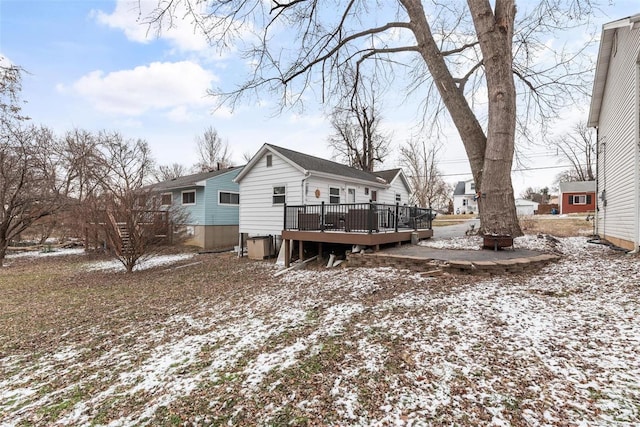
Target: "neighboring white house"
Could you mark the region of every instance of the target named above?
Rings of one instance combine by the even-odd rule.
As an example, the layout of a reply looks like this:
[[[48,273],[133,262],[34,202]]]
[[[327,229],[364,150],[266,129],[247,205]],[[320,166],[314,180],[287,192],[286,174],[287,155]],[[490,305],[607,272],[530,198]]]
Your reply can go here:
[[[519,216],[534,215],[538,209],[539,203],[534,201],[518,198],[520,199],[515,199],[515,204],[518,217]]]
[[[239,184],[240,198],[239,232],[249,237],[275,235],[277,247],[284,224],[284,205],[298,205],[344,203],[365,203],[372,202],[404,205],[409,202],[410,186],[401,169],[396,169],[371,173],[346,166],[338,163],[268,144],[264,144],[234,180]]]
[[[459,214],[474,213],[478,213],[475,185],[473,179],[465,181],[459,181],[454,190],[453,200],[454,208],[454,213]]]
[[[589,115],[588,125],[597,129],[597,140],[596,231],[600,237],[628,250],[636,250],[640,245],[640,122],[638,118],[640,114],[640,13],[630,17],[608,23],[603,26],[597,63]]]

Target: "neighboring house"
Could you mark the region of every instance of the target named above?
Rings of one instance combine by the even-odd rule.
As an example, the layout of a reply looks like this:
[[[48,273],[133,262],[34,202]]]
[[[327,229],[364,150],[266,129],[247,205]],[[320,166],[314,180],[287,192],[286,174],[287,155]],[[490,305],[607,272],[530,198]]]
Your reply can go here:
[[[454,214],[478,213],[477,199],[474,180],[473,179],[465,181],[459,181],[454,189],[453,202]]]
[[[560,214],[583,213],[594,212],[596,208],[596,181],[578,181],[576,182],[564,182],[560,183],[560,201],[559,205],[560,209]]]
[[[640,245],[640,123],[638,119],[640,112],[640,13],[630,17],[604,24],[602,31],[588,121],[588,125],[597,129],[597,199],[596,232],[600,237],[628,250],[637,250]]]
[[[518,217],[519,216],[533,215],[537,213],[539,205],[539,203],[530,200],[520,199],[515,199],[515,204]]]
[[[226,169],[190,175],[154,184],[153,189],[159,194],[160,204],[165,207],[172,206],[178,206],[184,209],[188,215],[188,221],[184,224],[190,237],[186,243],[195,245],[207,250],[232,248],[237,244],[239,209],[239,186],[234,181],[242,167],[232,167]]]
[[[372,202],[404,205],[409,202],[410,186],[401,169],[396,169],[371,173],[360,170],[338,163],[269,144],[264,144],[238,175],[236,179],[241,194],[240,205],[239,232],[249,237],[264,236],[274,236],[278,247],[283,228],[284,212],[284,205],[298,205],[352,203],[365,203]]]

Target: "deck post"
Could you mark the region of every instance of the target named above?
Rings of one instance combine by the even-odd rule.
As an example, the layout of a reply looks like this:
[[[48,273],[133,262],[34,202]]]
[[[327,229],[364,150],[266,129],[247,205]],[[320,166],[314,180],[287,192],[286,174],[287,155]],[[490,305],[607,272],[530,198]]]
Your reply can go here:
[[[284,243],[285,245],[285,268],[289,268],[290,266],[290,241],[289,239],[285,239]]]
[[[394,230],[396,234],[398,231],[399,210],[399,202],[396,202],[394,220]]]
[[[323,200],[321,203],[321,207],[320,226],[320,231],[323,232],[324,232],[325,220],[325,203]]]
[[[298,241],[299,251],[299,259],[300,261],[304,261],[304,242],[301,240]]]
[[[414,213],[413,211],[414,217],[414,221],[413,219],[414,225],[414,231],[417,231],[418,229],[417,224],[418,222],[417,218],[417,214],[418,210],[417,205],[414,205]]]
[[[322,256],[323,244],[322,242],[318,242],[318,263],[321,264],[322,264]]]
[[[287,230],[287,205],[285,201],[284,206],[283,224],[283,230]]]

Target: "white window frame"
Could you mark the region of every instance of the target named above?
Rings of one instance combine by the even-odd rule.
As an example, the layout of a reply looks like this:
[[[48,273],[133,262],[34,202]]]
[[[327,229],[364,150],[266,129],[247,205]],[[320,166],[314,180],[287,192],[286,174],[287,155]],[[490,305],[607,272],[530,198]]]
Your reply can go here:
[[[164,192],[166,193],[161,193],[160,198],[160,205],[163,206],[171,206],[173,203],[173,193],[171,192]],[[170,199],[170,200],[168,204],[163,203],[163,198],[168,195]]]
[[[584,195],[573,195],[573,204],[576,205],[586,205],[587,203],[587,198],[586,194],[582,194]],[[579,200],[582,199],[582,201]]]
[[[395,202],[398,203],[402,203],[402,197],[401,193],[395,193]]]
[[[329,203],[332,204],[339,204],[340,202],[340,188],[338,187],[329,187]],[[333,192],[337,190],[337,193]]]
[[[287,190],[286,185],[274,185],[273,184],[271,198],[272,196],[272,205],[282,205],[286,203],[286,198]],[[282,188],[284,189],[284,193],[280,194],[276,194],[276,188]],[[277,202],[273,199],[276,197],[282,197],[285,199],[281,202]]]
[[[240,192],[219,190],[218,193],[218,203],[219,205],[230,206],[238,206],[240,197],[239,193]],[[221,201],[221,195],[223,194],[227,194],[232,195],[234,194],[238,196],[238,203],[226,203]],[[231,196],[230,199],[231,201]]]
[[[266,157],[266,167],[272,167],[273,163],[273,155],[271,154],[267,154]]]
[[[181,197],[182,205],[186,206],[190,206],[198,204],[197,203],[196,191],[194,190],[187,190],[181,192]],[[193,203],[185,203],[184,200],[184,195],[188,193],[193,193]]]

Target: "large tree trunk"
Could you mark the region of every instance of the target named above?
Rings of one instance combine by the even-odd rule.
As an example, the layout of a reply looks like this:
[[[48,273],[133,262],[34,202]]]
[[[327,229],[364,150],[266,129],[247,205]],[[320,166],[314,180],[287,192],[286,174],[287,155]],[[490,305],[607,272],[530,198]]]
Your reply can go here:
[[[509,235],[515,237],[522,235],[517,216],[511,177],[511,170],[514,152],[516,117],[516,94],[512,70],[512,50],[513,30],[516,8],[513,0],[496,0],[494,13],[488,0],[468,0],[483,57],[488,93],[488,126],[481,185],[477,186],[481,226],[480,233],[487,234]]]
[[[496,0],[496,13],[495,17],[488,0],[468,0],[483,55],[489,99],[489,110],[488,131],[486,135],[465,97],[463,91],[452,76],[433,36],[420,0],[401,0],[410,18],[410,27],[417,40],[419,52],[423,58],[458,131],[465,148],[479,196],[479,206],[482,234],[510,235],[514,237],[522,235],[516,213],[511,177],[511,168],[514,150],[516,113],[515,106],[515,89],[511,67],[512,63],[511,48],[515,10],[514,0]]]

